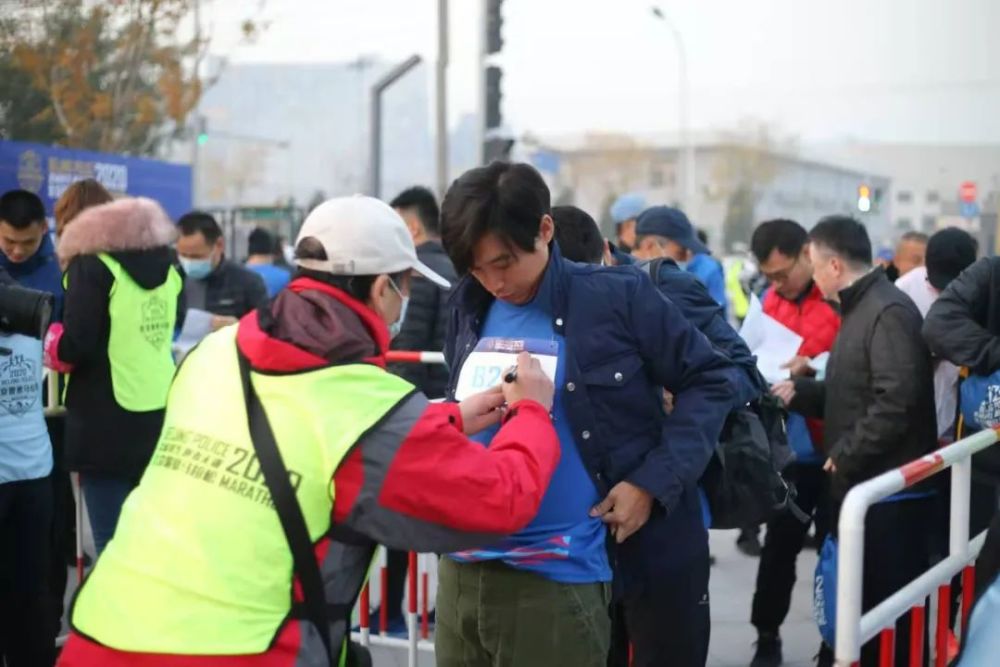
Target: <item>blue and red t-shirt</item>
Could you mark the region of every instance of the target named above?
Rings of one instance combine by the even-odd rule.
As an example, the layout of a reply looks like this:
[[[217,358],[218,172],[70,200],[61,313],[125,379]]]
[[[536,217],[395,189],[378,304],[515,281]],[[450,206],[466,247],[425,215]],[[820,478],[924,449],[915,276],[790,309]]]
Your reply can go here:
[[[562,583],[589,583],[612,580],[606,548],[606,528],[600,519],[590,518],[589,512],[601,499],[582,461],[562,403],[561,392],[557,389],[553,407],[553,421],[561,446],[561,457],[536,517],[527,527],[498,544],[485,548],[450,554],[451,558],[459,562],[499,560],[514,568],[533,572]],[[555,383],[558,389],[565,381],[565,339],[553,331],[548,272],[536,296],[529,304],[518,306],[497,300],[491,306],[480,333],[482,338],[492,337],[509,339],[554,341],[559,347]],[[487,446],[498,428],[492,428],[471,437]]]

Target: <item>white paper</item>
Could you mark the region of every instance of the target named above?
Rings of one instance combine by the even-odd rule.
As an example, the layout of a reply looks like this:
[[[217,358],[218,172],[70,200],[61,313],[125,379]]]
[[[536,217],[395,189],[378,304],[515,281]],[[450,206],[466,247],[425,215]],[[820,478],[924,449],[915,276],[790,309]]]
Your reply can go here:
[[[796,355],[803,341],[802,337],[772,317],[764,313],[760,302],[756,295],[752,295],[750,305],[740,333],[750,350],[757,358],[757,367],[768,382],[775,383],[790,377],[789,370],[782,367]]]
[[[810,360],[809,366],[816,371],[816,379],[821,380],[825,379],[826,369],[830,356],[830,352],[823,352]]]
[[[455,393],[456,400],[461,401],[474,394],[482,392],[500,384],[504,373],[517,363],[518,353],[491,352],[475,351],[468,356],[461,370]],[[532,354],[533,358],[538,360],[544,373],[554,382],[556,373],[558,358],[552,355]]]
[[[196,345],[211,332],[213,314],[203,310],[192,308],[185,312],[184,324],[178,337],[173,346],[174,355],[178,362]]]

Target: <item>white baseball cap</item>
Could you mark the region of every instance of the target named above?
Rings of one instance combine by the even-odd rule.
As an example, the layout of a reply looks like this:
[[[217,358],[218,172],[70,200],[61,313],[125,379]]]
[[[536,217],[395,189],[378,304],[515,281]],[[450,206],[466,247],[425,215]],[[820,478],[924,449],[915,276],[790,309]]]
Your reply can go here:
[[[315,238],[323,247],[327,256],[325,260],[295,258],[298,267],[339,275],[375,275],[399,273],[411,269],[436,284],[447,289],[450,283],[418,260],[412,238],[403,220],[395,210],[380,200],[361,195],[330,199],[318,206],[304,219],[296,241],[296,247],[306,238]]]

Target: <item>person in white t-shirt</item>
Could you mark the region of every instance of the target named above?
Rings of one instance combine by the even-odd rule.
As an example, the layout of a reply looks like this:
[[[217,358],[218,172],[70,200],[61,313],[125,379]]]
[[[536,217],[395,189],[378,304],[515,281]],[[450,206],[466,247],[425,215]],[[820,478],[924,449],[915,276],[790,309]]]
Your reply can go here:
[[[967,267],[975,262],[979,245],[970,234],[958,228],[946,228],[934,234],[927,244],[925,265],[914,268],[896,281],[896,286],[912,299],[924,317],[945,287]],[[935,364],[934,386],[939,440],[950,441],[954,438],[954,430],[957,408],[959,368],[944,359],[936,359]]]

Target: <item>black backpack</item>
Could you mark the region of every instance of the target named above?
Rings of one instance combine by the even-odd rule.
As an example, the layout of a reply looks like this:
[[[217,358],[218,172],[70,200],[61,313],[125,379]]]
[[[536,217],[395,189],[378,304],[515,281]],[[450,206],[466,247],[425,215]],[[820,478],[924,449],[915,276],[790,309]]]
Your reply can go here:
[[[783,478],[782,472],[795,457],[788,443],[786,430],[787,412],[779,399],[766,392],[752,403],[729,414],[724,425],[714,454],[699,483],[707,498],[712,518],[711,529],[732,529],[756,526],[769,520],[775,513],[788,510],[805,523],[810,519],[794,503],[796,493],[793,485]],[[660,269],[665,260],[657,259],[639,265],[659,288]],[[761,378],[762,387],[767,383]]]

